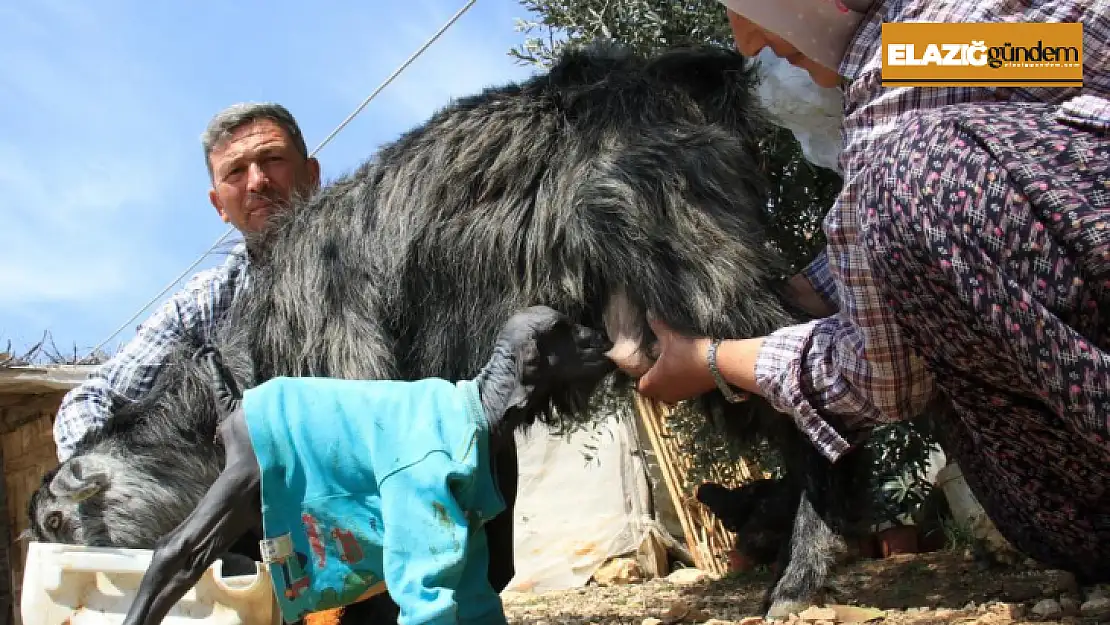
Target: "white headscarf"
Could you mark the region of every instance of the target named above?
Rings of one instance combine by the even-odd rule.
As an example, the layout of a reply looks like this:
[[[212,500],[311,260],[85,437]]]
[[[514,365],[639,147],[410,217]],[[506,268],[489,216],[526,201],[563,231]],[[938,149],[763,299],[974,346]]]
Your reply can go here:
[[[758,55],[760,82],[758,86],[757,95],[775,124],[790,130],[799,143],[805,158],[813,164],[840,172],[839,158],[843,145],[842,125],[843,115],[843,95],[839,88],[828,88],[817,85],[805,70],[794,66],[784,59],[778,56],[768,47],[763,49]]]
[[[794,66],[779,56],[768,46],[762,49],[757,56],[761,78],[758,96],[776,124],[791,130],[801,146],[805,158],[814,164],[840,172],[839,159],[842,148],[843,93],[837,87],[827,88],[816,84],[806,70]],[[784,39],[809,58],[835,73],[851,39],[864,15],[875,0],[718,0],[732,12]]]
[[[718,0],[730,10],[789,42],[807,57],[831,70],[836,71],[851,39],[864,15],[874,0]]]

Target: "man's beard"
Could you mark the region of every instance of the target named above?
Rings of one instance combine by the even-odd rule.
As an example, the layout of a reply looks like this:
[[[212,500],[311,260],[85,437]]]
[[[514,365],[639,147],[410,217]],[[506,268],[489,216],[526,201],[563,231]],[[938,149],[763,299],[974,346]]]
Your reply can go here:
[[[800,144],[804,157],[812,163],[840,173],[839,158],[843,143],[841,128],[843,117],[843,96],[840,89],[822,87],[816,84],[806,70],[794,66],[773,52],[770,47],[766,47],[755,57],[759,63],[760,82],[756,93],[774,124],[789,129]]]

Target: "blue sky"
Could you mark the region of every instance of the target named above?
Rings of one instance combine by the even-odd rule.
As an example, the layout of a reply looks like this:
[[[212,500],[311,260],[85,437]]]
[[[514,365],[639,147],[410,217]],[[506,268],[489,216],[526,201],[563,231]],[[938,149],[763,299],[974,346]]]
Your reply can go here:
[[[465,0],[408,0],[404,2],[264,2],[257,0],[152,3],[135,0],[36,0],[0,4],[0,245],[0,352],[10,339],[14,353],[22,353],[48,331],[58,348],[83,354],[105,338],[200,255],[227,229],[207,200],[208,184],[198,136],[211,115],[226,105],[243,100],[283,102],[297,117],[311,149],[462,6]],[[526,37],[514,29],[514,18],[530,17],[517,0],[480,0],[318,154],[326,181],[350,170],[380,147],[451,100],[486,86],[523,78],[536,70],[516,63],[506,52]],[[134,327],[157,307],[157,302],[105,347],[109,352],[134,335]],[[217,251],[196,270],[221,262]]]

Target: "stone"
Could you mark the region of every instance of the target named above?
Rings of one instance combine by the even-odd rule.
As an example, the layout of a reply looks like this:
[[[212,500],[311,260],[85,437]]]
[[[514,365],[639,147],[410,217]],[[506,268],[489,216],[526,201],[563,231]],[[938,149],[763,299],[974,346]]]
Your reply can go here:
[[[1062,615],[1062,609],[1060,604],[1057,600],[1049,598],[1050,599],[1044,599],[1036,603],[1032,609],[1032,613],[1038,617],[1045,619],[1052,619],[1057,618]]]
[[[1110,616],[1110,598],[1104,597],[1095,597],[1088,600],[1081,605],[1080,610],[1080,615],[1086,618],[1098,618]]]
[[[1001,603],[996,607],[995,612],[1007,618],[1014,620],[1021,620],[1026,615],[1026,606],[1020,603]]]
[[[695,568],[682,568],[675,571],[666,577],[667,582],[677,585],[684,585],[695,584],[704,581],[712,580],[713,576],[708,573]]]
[[[662,616],[661,623],[665,625],[669,625],[677,623],[685,619],[691,611],[690,605],[682,599],[676,600]]]
[[[804,610],[798,614],[799,618],[809,621],[829,621],[834,620],[838,617],[836,611],[830,608],[822,608],[813,606]]]
[[[1070,596],[1064,596],[1059,599],[1059,601],[1063,615],[1068,616],[1075,616],[1079,614],[1081,605],[1077,598]]]
[[[663,621],[661,619],[653,617],[649,617],[644,619],[641,623],[641,625],[662,625]]]
[[[835,611],[836,616],[833,620],[840,623],[863,623],[883,618],[887,613],[882,610],[861,606],[855,606],[834,604],[827,607]]]
[[[608,586],[627,585],[645,580],[643,572],[637,560],[630,558],[613,558],[604,564],[595,572],[593,579],[601,586]]]

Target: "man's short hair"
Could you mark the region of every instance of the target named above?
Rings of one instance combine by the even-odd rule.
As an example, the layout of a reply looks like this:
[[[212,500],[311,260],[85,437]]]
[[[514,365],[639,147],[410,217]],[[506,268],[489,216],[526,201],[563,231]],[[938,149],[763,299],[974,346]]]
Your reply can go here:
[[[213,149],[232,134],[237,129],[246,124],[262,119],[268,119],[279,125],[292,140],[295,147],[302,157],[308,159],[308,151],[300,128],[292,114],[282,105],[270,102],[259,103],[251,102],[233,104],[217,113],[211,120],[201,137],[206,167],[211,179],[214,175],[209,157]]]

